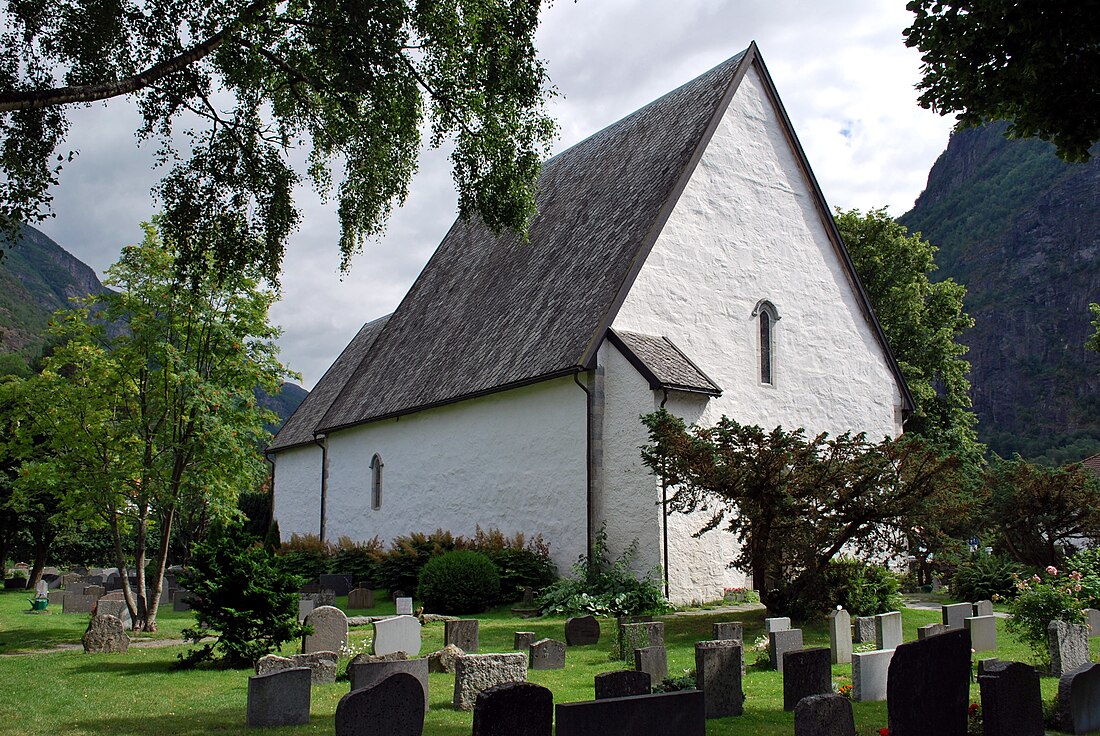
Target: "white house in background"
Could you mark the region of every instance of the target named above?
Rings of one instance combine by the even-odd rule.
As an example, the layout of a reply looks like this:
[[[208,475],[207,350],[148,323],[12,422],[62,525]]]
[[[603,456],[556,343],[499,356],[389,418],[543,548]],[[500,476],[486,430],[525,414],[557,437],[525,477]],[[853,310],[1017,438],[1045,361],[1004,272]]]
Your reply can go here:
[[[478,526],[545,536],[559,569],[568,569],[604,524],[613,555],[638,539],[640,570],[662,565],[673,602],[709,599],[746,580],[745,572],[726,567],[737,551],[731,534],[716,530],[692,539],[702,519],[662,513],[660,485],[639,459],[647,435],[638,417],[663,406],[690,421],[713,424],[724,413],[744,423],[834,432],[859,429],[874,437],[898,434],[913,403],[755,44],[735,57],[545,162],[540,181],[539,210],[526,244],[472,222],[456,222],[395,312],[365,325],[272,442],[275,514],[282,532],[365,539],[442,528],[469,535]]]

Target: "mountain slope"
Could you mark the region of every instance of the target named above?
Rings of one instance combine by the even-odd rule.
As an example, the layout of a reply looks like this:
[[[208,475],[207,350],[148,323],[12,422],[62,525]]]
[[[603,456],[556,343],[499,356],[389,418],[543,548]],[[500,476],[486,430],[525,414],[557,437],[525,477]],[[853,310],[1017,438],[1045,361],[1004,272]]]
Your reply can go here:
[[[940,247],[937,278],[953,277],[968,287],[966,308],[977,324],[962,340],[970,346],[972,394],[981,438],[1002,456],[1018,451],[1026,457],[1054,463],[1078,459],[1100,449],[1100,355],[1084,350],[1083,343],[1091,331],[1088,303],[1100,300],[1100,157],[1087,164],[1065,164],[1054,156],[1051,144],[1035,140],[1005,140],[1002,123],[956,133],[930,172],[926,191],[899,221]]]

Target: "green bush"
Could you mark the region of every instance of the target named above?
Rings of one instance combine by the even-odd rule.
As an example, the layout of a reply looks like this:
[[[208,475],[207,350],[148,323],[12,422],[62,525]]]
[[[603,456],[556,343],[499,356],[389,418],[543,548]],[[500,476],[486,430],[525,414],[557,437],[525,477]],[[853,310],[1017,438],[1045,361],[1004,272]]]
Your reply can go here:
[[[1025,571],[1018,563],[1000,556],[979,553],[974,554],[956,568],[949,581],[949,588],[953,596],[962,601],[972,601],[997,598],[1010,599],[1015,598],[1017,591],[1016,587],[1018,576]]]
[[[556,567],[546,554],[527,548],[505,548],[500,550],[485,553],[497,567],[500,575],[500,601],[505,602],[518,601],[522,596],[523,588],[530,587],[538,591],[557,581]]]
[[[825,573],[825,600],[814,602],[813,611],[807,609],[804,614],[820,613],[841,604],[852,616],[871,616],[900,609],[901,603],[899,592],[900,581],[898,576],[882,566],[871,564],[849,557],[840,557],[830,561]]]
[[[307,582],[316,580],[318,576],[328,572],[329,560],[334,551],[331,545],[322,541],[318,535],[308,534],[303,535],[293,534],[289,540],[281,544],[277,552],[285,569],[301,577]]]
[[[1093,548],[1080,551],[1071,556],[1066,562],[1066,570],[1073,572],[1078,572],[1081,576],[1080,584],[1082,588],[1079,597],[1088,607],[1100,609],[1100,548]]]
[[[426,610],[433,613],[454,614],[480,613],[497,601],[500,595],[500,578],[496,566],[485,554],[467,550],[455,550],[433,558],[424,565],[420,572],[417,596],[423,603]]]
[[[1012,616],[1007,622],[1007,627],[1024,643],[1028,645],[1041,662],[1049,662],[1047,629],[1050,622],[1056,620],[1079,624],[1087,622],[1083,604],[1079,596],[1082,591],[1079,573],[1060,574],[1054,567],[1048,567],[1042,576],[1037,574],[1019,581],[1016,598],[1009,604]]]
[[[392,593],[399,590],[411,595],[417,588],[421,570],[431,559],[456,549],[455,539],[451,533],[438,529],[431,534],[415,532],[407,536],[400,536],[391,541],[391,546],[380,566],[379,579],[381,585]]]

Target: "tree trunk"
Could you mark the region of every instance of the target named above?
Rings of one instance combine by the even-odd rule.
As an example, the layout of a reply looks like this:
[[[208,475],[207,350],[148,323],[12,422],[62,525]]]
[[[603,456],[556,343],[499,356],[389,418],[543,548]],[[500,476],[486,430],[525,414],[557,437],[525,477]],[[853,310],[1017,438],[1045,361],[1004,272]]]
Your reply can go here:
[[[167,560],[175,511],[175,504],[168,508],[166,517],[162,514],[160,528],[160,545],[157,553],[154,580],[158,581],[162,580],[167,566]],[[161,587],[159,584],[154,586],[150,597],[149,612],[147,620],[152,627],[150,631],[156,631],[156,616],[159,608]]]
[[[118,568],[125,602],[130,613],[132,630],[138,630],[139,619],[138,614],[138,609],[130,583],[124,550],[119,529],[117,509],[112,509],[108,515],[108,522],[111,529],[115,560],[115,564]]]

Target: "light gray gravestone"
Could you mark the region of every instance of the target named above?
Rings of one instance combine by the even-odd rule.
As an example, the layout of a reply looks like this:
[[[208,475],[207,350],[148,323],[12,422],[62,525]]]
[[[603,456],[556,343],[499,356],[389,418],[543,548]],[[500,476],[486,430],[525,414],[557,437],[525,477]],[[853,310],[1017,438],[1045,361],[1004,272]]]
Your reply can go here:
[[[414,657],[419,654],[421,646],[421,624],[414,616],[397,616],[373,622],[373,654],[381,655],[399,652],[403,652],[410,657]]]
[[[993,616],[993,603],[989,600],[980,600],[973,603],[973,610],[972,617]]]
[[[958,603],[958,604],[941,605],[941,617],[942,622],[948,629],[952,630],[963,629],[965,618],[972,616],[973,612],[973,605],[970,603]]]
[[[82,592],[83,586],[86,584],[84,576],[77,574],[70,573],[61,576],[60,578],[62,587],[69,592]]]
[[[101,604],[104,601],[121,601],[125,600],[124,593],[122,590],[118,590],[109,592],[99,599]]]
[[[855,652],[852,656],[852,668],[853,700],[858,702],[869,701],[881,701],[886,699],[889,668],[890,662],[894,654],[894,650],[877,650],[863,653]]]
[[[514,632],[514,650],[526,652],[534,641],[536,641],[536,632]]]
[[[974,652],[991,651],[997,649],[996,618],[992,615],[966,618],[964,622],[965,628],[970,631],[972,648]]]
[[[41,579],[35,584],[35,598],[48,598],[49,586],[48,581]]]
[[[1056,703],[1060,731],[1073,734],[1088,734],[1100,731],[1100,664],[1087,664],[1063,674],[1060,678]]]
[[[454,645],[462,649],[464,653],[476,653],[479,648],[479,621],[475,619],[460,619],[458,620],[450,620],[445,622],[444,643]]]
[[[838,694],[809,695],[798,702],[794,710],[794,736],[856,736],[853,710],[850,699]]]
[[[93,609],[97,601],[97,597],[93,595],[87,595],[71,593],[66,593],[62,601],[63,613],[90,613]]]
[[[793,711],[800,700],[808,696],[832,693],[830,650],[823,648],[812,648],[784,653],[783,684],[784,710]]]
[[[109,600],[105,597],[98,600],[96,606],[96,611],[97,615],[110,615],[118,618],[128,630],[132,625],[132,620],[129,609],[124,599],[113,599]]]
[[[97,600],[108,592],[103,585],[89,585],[84,587],[83,594],[86,596],[94,596]]]
[[[441,649],[431,653],[427,657],[429,672],[454,674],[454,663],[458,657],[465,653],[458,647],[453,645],[447,645]]]
[[[653,646],[664,646],[664,622],[640,622],[638,623],[625,623],[619,625],[619,644],[620,658],[628,661],[633,658],[633,653],[635,649]]]
[[[323,652],[308,654],[300,654],[286,657],[270,654],[260,658],[256,663],[256,674],[262,675],[285,670],[306,667],[310,669],[311,675],[311,684],[316,685],[333,684],[336,680],[336,675],[338,656],[336,652]]]
[[[712,624],[712,640],[728,640],[743,641],[743,622],[719,622]]]
[[[1042,698],[1039,676],[1036,670],[1028,664],[985,659],[984,672],[980,665],[978,680],[980,691],[982,722],[986,736],[1044,736],[1045,732]]]
[[[456,710],[468,711],[473,709],[478,693],[494,686],[510,682],[521,682],[526,680],[528,657],[525,653],[513,652],[512,653],[468,654],[458,657],[455,663],[455,681],[453,703]]]
[[[50,590],[48,594],[48,606],[63,606],[64,597],[69,594],[62,590]]]
[[[529,670],[551,670],[564,669],[565,665],[566,649],[566,643],[546,638],[532,643],[529,648]]]
[[[310,669],[303,667],[249,677],[247,704],[247,725],[253,727],[274,727],[309,723],[310,707]]]
[[[891,612],[875,616],[876,632],[876,649],[894,649],[903,643],[902,617],[900,612]]]
[[[923,640],[929,637],[944,633],[950,630],[948,627],[943,624],[929,624],[917,628],[917,632],[918,640]]]
[[[429,682],[428,677],[429,671],[427,659],[407,659],[405,660],[371,661],[362,661],[348,665],[348,672],[350,679],[350,689],[354,691],[373,686],[390,676],[400,672],[409,674],[416,678],[423,690],[424,710],[427,711],[429,707]]]
[[[373,608],[375,604],[374,597],[374,590],[367,588],[355,588],[348,593],[348,609],[366,609]]]
[[[298,605],[298,616],[299,622],[304,622],[305,618],[316,608],[315,602],[311,598],[300,597]]]
[[[108,615],[96,615],[91,618],[87,629],[82,638],[83,649],[87,653],[125,653],[128,649],[130,641],[123,623],[116,617]]]
[[[410,597],[400,597],[395,600],[396,608],[396,615],[413,615],[413,599]]]
[[[832,664],[850,664],[853,648],[851,618],[848,612],[841,607],[829,613],[830,656]]]
[[[856,617],[853,622],[853,638],[855,643],[862,643],[875,642],[876,638],[876,632],[875,621],[873,615],[868,617]]]
[[[744,698],[742,687],[742,643],[736,640],[716,640],[695,643],[696,687],[704,693],[706,718],[715,718],[742,715]]]
[[[791,619],[788,617],[773,617],[764,619],[765,629],[766,634],[778,631],[791,630]]]
[[[319,652],[340,652],[347,642],[348,638],[348,623],[346,615],[340,609],[329,606],[323,606],[313,610],[305,619],[305,625],[313,628],[313,633],[303,637],[302,654],[308,654]]]
[[[768,634],[769,642],[769,654],[772,668],[783,672],[783,656],[785,652],[798,650],[803,648],[803,633],[801,629],[790,629],[774,631]]]
[[[1089,649],[1088,642],[1089,630],[1087,624],[1072,624],[1062,621],[1055,620],[1050,622],[1048,626],[1048,640],[1051,663],[1051,674],[1057,677],[1061,677],[1067,673],[1089,663]]]
[[[1090,637],[1100,637],[1100,610],[1089,608],[1084,610],[1085,611],[1090,629]]]
[[[668,675],[667,657],[667,649],[663,646],[652,646],[634,649],[635,670],[648,673],[653,684],[660,684]]]

